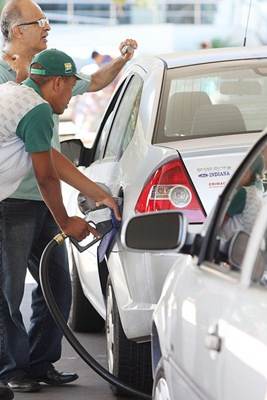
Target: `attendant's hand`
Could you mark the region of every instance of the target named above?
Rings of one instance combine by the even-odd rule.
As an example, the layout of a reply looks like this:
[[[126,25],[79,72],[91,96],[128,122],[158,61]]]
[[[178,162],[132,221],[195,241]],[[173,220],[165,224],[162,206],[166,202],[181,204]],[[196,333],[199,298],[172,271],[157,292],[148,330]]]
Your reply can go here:
[[[92,234],[97,238],[101,237],[100,236],[96,229],[85,221],[85,220],[79,217],[68,217],[67,223],[60,227],[66,236],[70,236],[78,241],[80,241],[86,238],[89,234]]]
[[[101,205],[101,204],[105,205],[111,209],[112,209],[117,220],[121,221],[121,216],[119,210],[118,205],[115,199],[111,196],[108,196],[106,197],[100,201],[98,201],[97,200],[96,205]]]

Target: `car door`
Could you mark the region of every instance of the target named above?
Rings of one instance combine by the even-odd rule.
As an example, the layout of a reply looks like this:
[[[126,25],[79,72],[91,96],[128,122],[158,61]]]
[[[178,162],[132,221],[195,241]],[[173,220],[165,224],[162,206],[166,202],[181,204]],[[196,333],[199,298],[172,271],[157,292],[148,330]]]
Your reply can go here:
[[[262,400],[266,399],[267,385],[267,368],[266,364],[267,350],[267,249],[267,199],[265,199],[256,219],[245,250],[245,255],[241,267],[241,283],[236,289],[235,301],[231,304],[219,322],[219,328],[218,335],[221,339],[222,343],[220,359],[220,364],[219,399],[229,400],[235,398],[242,398],[243,400],[256,399]]]
[[[132,73],[126,79],[119,90],[121,91],[117,97],[116,102],[112,102],[108,109],[99,133],[98,142],[95,153],[94,162],[83,172],[93,181],[105,184],[114,196],[120,195],[121,183],[120,159],[131,140],[135,131],[141,97],[143,82],[143,78],[138,73]],[[96,244],[83,253],[80,253],[74,248],[74,256],[79,269],[81,283],[85,294],[100,314],[105,317],[105,305],[100,283],[97,259],[97,246]],[[133,168],[129,164],[129,171]]]
[[[235,301],[236,294],[234,288],[239,285],[240,275],[237,271],[230,274],[227,268],[218,268],[215,264],[208,262],[203,262],[201,266],[196,265],[198,261],[195,257],[179,275],[175,289],[177,296],[176,301],[173,301],[172,310],[169,323],[172,327],[170,338],[171,357],[176,368],[169,369],[172,376],[171,381],[176,382],[175,387],[176,397],[189,400],[206,399],[218,399],[221,362],[221,340],[218,334],[224,313]]]
[[[266,201],[264,194],[265,177],[254,176],[253,187],[257,185],[261,202],[255,209],[256,199],[249,203],[249,181],[245,179],[259,157],[266,163],[266,136],[257,143],[252,152],[241,165],[219,200],[197,256],[179,274],[175,290],[178,299],[172,308],[172,343],[174,363],[177,367],[180,383],[176,387],[176,396],[183,398],[185,386],[188,399],[205,399],[228,400],[235,398],[249,399],[254,398],[265,399],[261,395],[266,391],[266,369],[263,363],[259,363],[259,353],[266,353],[267,319],[265,315],[267,310],[262,281],[262,266],[266,261],[266,255],[261,252],[266,250],[266,241],[261,229],[266,228],[266,210],[260,215]],[[225,239],[225,224],[229,222],[230,212],[237,196],[244,185],[246,181],[246,199],[248,207],[238,214],[239,225],[234,223],[235,230],[230,238]],[[248,240],[239,243],[236,238],[240,231],[244,232]],[[242,224],[242,217],[250,221],[250,225]],[[238,264],[233,255],[233,248],[238,257]],[[256,254],[260,254],[260,264]]]
[[[119,174],[120,160],[122,155],[126,149],[133,136],[135,130],[138,114],[143,84],[143,79],[139,74],[135,73],[130,75],[126,80],[121,93],[112,111],[108,109],[109,115],[106,124],[101,134],[96,150],[95,161],[86,169],[86,174],[94,181],[105,183],[111,190],[112,194],[117,195],[119,191]]]

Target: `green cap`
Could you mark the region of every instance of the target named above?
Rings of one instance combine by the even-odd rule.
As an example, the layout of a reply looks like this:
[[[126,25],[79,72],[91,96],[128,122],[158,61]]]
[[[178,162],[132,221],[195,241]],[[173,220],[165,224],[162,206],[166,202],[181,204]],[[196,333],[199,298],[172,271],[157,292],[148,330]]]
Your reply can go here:
[[[35,55],[32,61],[30,69],[30,73],[32,74],[44,76],[75,76],[79,79],[88,80],[90,79],[83,74],[78,74],[75,63],[71,57],[65,53],[59,50],[55,49],[49,49],[41,52]],[[44,68],[31,68],[34,63],[40,64]]]

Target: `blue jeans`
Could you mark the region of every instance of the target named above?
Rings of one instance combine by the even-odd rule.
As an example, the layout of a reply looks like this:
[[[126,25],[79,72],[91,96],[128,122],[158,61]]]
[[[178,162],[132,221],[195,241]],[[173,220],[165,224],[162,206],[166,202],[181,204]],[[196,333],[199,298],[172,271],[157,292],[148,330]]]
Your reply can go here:
[[[33,376],[40,376],[44,374],[50,364],[58,360],[61,355],[61,347],[62,333],[53,321],[45,302],[38,279],[39,261],[46,244],[60,231],[44,202],[27,200],[7,199],[0,203],[0,380],[4,381],[10,378],[26,374]],[[67,320],[71,302],[71,289],[66,247],[62,245],[56,247],[51,259],[51,264],[49,269],[51,285],[56,301]],[[20,310],[20,306],[23,296],[26,272],[28,268],[37,282],[37,286],[32,293],[32,312],[29,333],[25,328]]]

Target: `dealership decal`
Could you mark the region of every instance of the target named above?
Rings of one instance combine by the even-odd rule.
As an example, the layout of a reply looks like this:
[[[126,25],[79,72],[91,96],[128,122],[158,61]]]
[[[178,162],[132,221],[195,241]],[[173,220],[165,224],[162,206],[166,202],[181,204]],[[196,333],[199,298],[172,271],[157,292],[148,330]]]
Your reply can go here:
[[[206,173],[202,173],[197,176],[203,178],[212,177],[218,177],[229,176],[231,175],[229,171],[221,171],[219,172],[209,172],[208,174]]]
[[[209,182],[209,187],[212,188],[220,187],[224,187],[226,183],[226,181],[222,182],[224,181],[220,181],[216,182]]]
[[[207,167],[199,168],[197,169],[199,178],[213,178],[226,177],[230,177],[231,175],[231,166],[217,166],[213,167]]]
[[[214,188],[224,187],[226,183],[232,174],[232,167],[230,166],[215,166],[213,167],[201,167],[197,168],[198,176],[200,178],[204,179],[208,179],[208,187],[213,189]],[[227,179],[222,179],[225,178]]]

